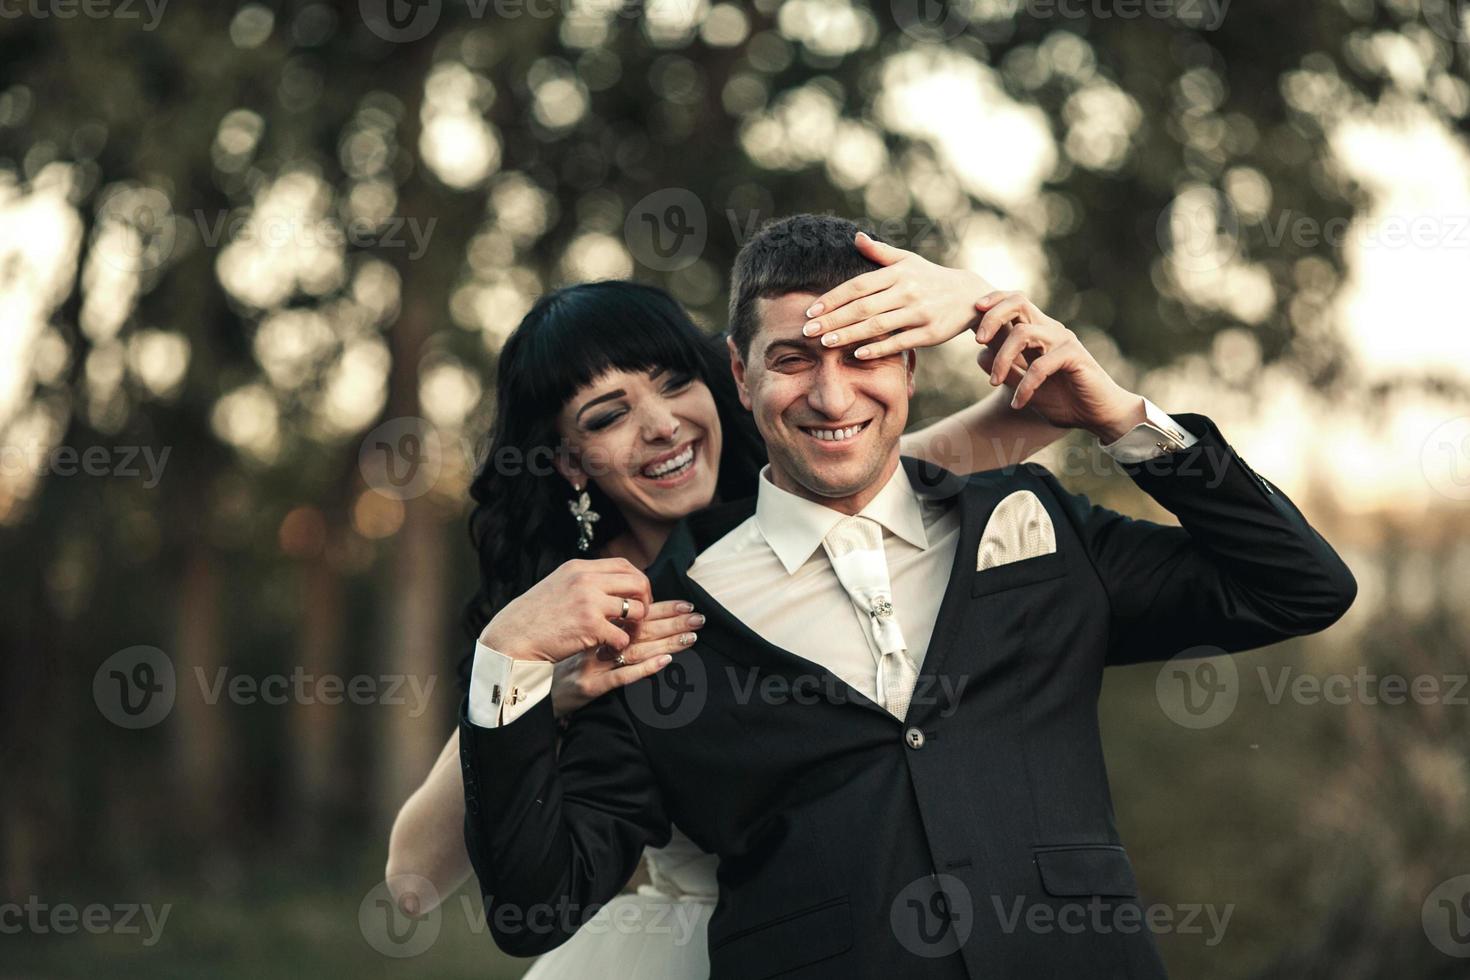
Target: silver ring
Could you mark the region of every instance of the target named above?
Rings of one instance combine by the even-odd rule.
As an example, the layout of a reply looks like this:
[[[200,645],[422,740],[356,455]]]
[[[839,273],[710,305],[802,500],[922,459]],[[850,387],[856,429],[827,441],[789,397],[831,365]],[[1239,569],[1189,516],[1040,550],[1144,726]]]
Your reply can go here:
[[[622,600],[621,618],[625,619],[628,617],[630,610],[630,604],[629,599],[625,597]]]
[[[626,666],[627,664],[623,654],[619,653],[615,659],[616,666],[621,667]]]

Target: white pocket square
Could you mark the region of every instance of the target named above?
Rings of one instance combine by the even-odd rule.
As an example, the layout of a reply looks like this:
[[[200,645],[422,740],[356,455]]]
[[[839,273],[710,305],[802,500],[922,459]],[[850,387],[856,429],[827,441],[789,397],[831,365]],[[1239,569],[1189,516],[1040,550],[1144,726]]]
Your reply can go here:
[[[983,570],[1012,562],[1056,552],[1056,542],[1053,524],[1043,504],[1033,492],[1021,489],[1006,496],[994,509],[982,534],[977,554],[976,571]]]

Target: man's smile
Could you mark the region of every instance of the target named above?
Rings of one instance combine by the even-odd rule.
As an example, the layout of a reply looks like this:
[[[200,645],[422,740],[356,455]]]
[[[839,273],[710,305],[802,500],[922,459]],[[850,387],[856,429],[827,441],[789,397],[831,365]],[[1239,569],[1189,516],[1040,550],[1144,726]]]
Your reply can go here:
[[[872,419],[843,426],[798,426],[800,431],[818,441],[826,443],[843,443],[851,441],[868,428]]]

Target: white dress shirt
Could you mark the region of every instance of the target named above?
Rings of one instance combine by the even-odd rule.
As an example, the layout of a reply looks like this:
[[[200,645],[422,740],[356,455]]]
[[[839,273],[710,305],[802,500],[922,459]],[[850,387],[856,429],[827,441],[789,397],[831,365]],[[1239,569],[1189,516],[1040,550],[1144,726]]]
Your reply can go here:
[[[688,574],[734,616],[772,644],[826,668],[871,701],[882,704],[878,686],[878,663],[882,655],[866,610],[859,609],[839,579],[821,542],[844,514],[781,489],[770,482],[768,466],[761,471],[755,514],[698,555]],[[893,611],[916,671],[921,671],[953,564],[961,521],[954,497],[943,501],[919,497],[902,466],[898,466],[874,499],[858,513],[880,524],[891,589]]]
[[[865,614],[858,610],[837,577],[820,543],[843,514],[778,488],[768,478],[769,465],[759,479],[755,514],[697,556],[688,573],[722,606],[770,643],[822,666],[877,704],[877,666],[880,654]],[[861,513],[883,527],[883,543],[892,585],[894,611],[917,669],[921,671],[953,561],[959,533],[959,514],[953,500],[942,502],[918,496],[901,465]],[[469,689],[468,720],[485,728],[510,723],[550,692],[555,666],[549,662],[515,660],[477,642]],[[1102,449],[1122,463],[1135,463],[1191,446],[1198,440],[1145,398],[1145,421]]]

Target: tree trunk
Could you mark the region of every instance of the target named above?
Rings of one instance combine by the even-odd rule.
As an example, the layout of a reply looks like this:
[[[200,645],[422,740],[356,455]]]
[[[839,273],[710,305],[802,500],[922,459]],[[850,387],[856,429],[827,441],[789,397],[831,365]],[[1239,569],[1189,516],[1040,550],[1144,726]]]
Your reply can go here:
[[[216,704],[209,704],[202,695],[199,682],[201,675],[210,686],[225,663],[220,633],[220,595],[216,557],[208,544],[201,543],[192,549],[185,562],[179,594],[176,651],[177,697],[173,718],[165,724],[176,724],[179,736],[175,743],[178,758],[175,770],[181,780],[176,795],[182,806],[186,833],[201,843],[222,840],[231,766],[226,748],[228,707],[226,686]]]
[[[448,722],[432,707],[416,717],[412,716],[417,704],[412,691],[425,689],[434,677],[434,704],[443,704],[442,650],[447,630],[444,598],[446,554],[444,528],[429,499],[421,497],[405,501],[405,521],[399,533],[392,566],[390,646],[386,656],[385,673],[409,679],[399,687],[407,703],[382,707],[382,732],[385,742],[381,756],[377,815],[385,830],[405,800],[427,775],[447,736]]]
[[[287,833],[292,847],[306,853],[317,848],[327,840],[327,830],[342,800],[345,784],[342,764],[343,706],[314,702],[293,704],[288,724],[290,743],[286,756],[292,764]],[[342,637],[344,603],[341,576],[328,559],[329,547],[306,560],[300,570],[303,579],[301,615],[299,627],[299,661],[309,677],[342,676],[344,664]]]

